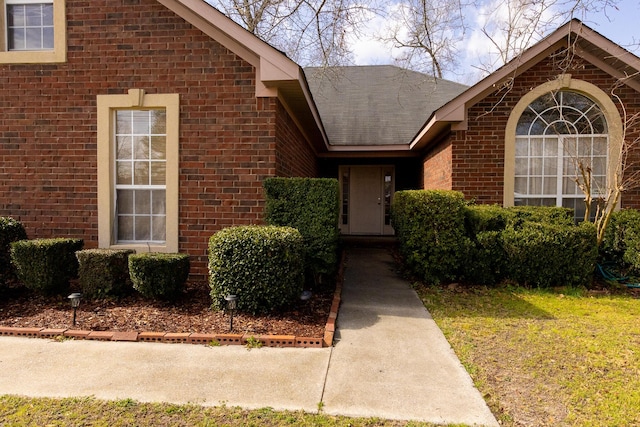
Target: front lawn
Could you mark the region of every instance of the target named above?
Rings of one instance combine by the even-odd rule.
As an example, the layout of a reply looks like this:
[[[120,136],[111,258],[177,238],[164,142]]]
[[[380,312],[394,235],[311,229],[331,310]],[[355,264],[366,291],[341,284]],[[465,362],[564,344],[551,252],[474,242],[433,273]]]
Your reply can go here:
[[[473,288],[451,285],[447,287],[418,286],[420,296],[470,374],[495,415],[505,426],[621,426],[640,425],[640,303],[637,294],[612,295],[587,291],[567,290],[544,291],[515,288]]]

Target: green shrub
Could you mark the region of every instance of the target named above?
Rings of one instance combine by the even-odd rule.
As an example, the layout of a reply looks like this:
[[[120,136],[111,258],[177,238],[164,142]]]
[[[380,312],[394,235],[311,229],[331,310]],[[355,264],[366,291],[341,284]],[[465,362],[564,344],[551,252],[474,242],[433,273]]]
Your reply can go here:
[[[508,258],[508,277],[525,286],[548,287],[563,285],[576,286],[586,286],[591,282],[595,268],[598,252],[597,247],[595,226],[591,223],[583,223],[578,226],[570,225],[558,225],[541,223],[525,222],[518,228],[509,227],[502,233],[504,248]]]
[[[613,213],[607,228],[602,242],[601,253],[605,261],[613,262],[634,274],[640,273],[640,211],[633,209],[625,209]]]
[[[271,312],[288,305],[298,299],[303,289],[304,279],[304,254],[303,237],[299,231],[290,227],[264,226],[241,226],[221,230],[209,239],[209,277],[213,309],[221,309],[225,307],[224,296],[232,294],[238,297],[237,308],[242,311],[253,313]]]
[[[530,222],[547,224],[564,225],[570,226],[575,224],[573,209],[553,206],[515,206],[506,208],[507,214],[507,226],[518,227],[526,222]]]
[[[480,232],[491,231],[501,231],[505,229],[508,222],[510,214],[509,211],[498,205],[469,205],[465,207],[465,228],[468,236],[474,236]]]
[[[336,179],[298,178],[267,178],[263,184],[266,198],[265,215],[266,224],[278,226],[288,226],[298,229],[303,238],[304,244],[305,270],[310,282],[317,284],[323,275],[333,275],[337,269],[339,233],[338,223],[339,217],[339,185]]]
[[[507,272],[507,257],[504,249],[502,237],[502,231],[480,231],[471,239],[472,243],[468,253],[468,257],[462,265],[462,275],[465,282],[484,285],[491,285],[499,283],[506,278]]]
[[[130,277],[128,267],[128,256],[136,252],[134,250],[124,249],[88,249],[76,252],[76,256],[79,262],[78,275],[79,281],[82,291],[83,297],[101,297],[109,295],[120,295],[130,287]]]
[[[453,191],[431,190],[408,190],[396,192],[392,206],[392,223],[399,241],[401,250],[407,265],[414,273],[419,275],[428,283],[436,283],[452,280],[459,278],[461,263],[467,258],[471,242],[465,235],[465,201],[462,193]]]
[[[15,279],[15,270],[11,262],[10,245],[13,242],[27,239],[27,234],[22,224],[18,221],[9,217],[0,217],[0,287],[4,286],[9,280]]]
[[[177,298],[183,290],[189,274],[190,267],[189,256],[186,254],[174,253],[142,253],[138,254],[131,254],[128,258],[128,265],[133,288],[146,297],[156,299],[162,299],[171,300]]]
[[[77,276],[78,262],[75,256],[75,252],[81,250],[83,245],[83,239],[61,238],[51,239],[21,240],[11,244],[11,258],[16,270],[19,280],[28,288],[46,294],[62,293],[68,291],[69,280]]]

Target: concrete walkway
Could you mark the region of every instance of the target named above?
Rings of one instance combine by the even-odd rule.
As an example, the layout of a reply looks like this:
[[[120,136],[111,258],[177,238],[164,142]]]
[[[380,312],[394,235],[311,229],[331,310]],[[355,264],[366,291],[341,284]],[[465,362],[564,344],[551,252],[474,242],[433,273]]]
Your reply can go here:
[[[409,285],[394,274],[391,257],[385,249],[349,249],[335,347],[322,349],[266,348],[249,350],[239,346],[207,347],[198,345],[85,341],[56,342],[42,339],[0,337],[0,394],[60,397],[91,395],[101,399],[126,399],[180,403],[238,406],[250,409],[264,407],[315,412],[321,407],[324,413],[340,415],[376,417],[393,419],[494,426],[498,424],[443,336]]]

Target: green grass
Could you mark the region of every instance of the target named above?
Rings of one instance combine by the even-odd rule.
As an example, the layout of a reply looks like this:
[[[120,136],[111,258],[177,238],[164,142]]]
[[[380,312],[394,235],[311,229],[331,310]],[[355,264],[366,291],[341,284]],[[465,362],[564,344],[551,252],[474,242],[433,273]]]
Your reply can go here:
[[[640,303],[640,299],[627,295],[602,295],[574,289],[549,291],[508,288],[489,289],[454,286],[449,288],[433,287],[417,287],[420,296],[474,380],[497,418],[505,425],[530,425],[621,426],[640,425]]]
[[[285,411],[277,411],[267,408],[251,411],[233,407],[203,407],[195,405],[177,405],[162,403],[142,403],[129,399],[114,401],[103,401],[92,398],[68,398],[64,399],[32,398],[5,395],[0,397],[0,426],[52,426],[65,426],[119,427],[140,426],[156,427],[171,426],[207,427],[214,426],[246,426],[250,427],[277,426],[364,427],[432,426],[431,424],[383,420],[375,418],[353,418]]]

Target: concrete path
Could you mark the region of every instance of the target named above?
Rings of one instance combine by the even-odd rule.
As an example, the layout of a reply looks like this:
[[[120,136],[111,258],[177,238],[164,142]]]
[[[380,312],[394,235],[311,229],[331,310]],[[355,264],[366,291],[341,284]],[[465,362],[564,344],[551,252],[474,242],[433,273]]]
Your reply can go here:
[[[413,291],[393,273],[391,258],[385,249],[349,249],[335,347],[319,349],[267,348],[249,350],[238,346],[210,347],[188,344],[172,344],[83,341],[58,342],[41,339],[0,337],[0,394],[60,397],[91,395],[101,399],[132,399],[145,402],[152,401],[237,406],[251,409],[260,407],[317,412],[320,406],[325,413],[355,416],[371,416],[393,419],[494,426],[498,424],[443,336]]]

